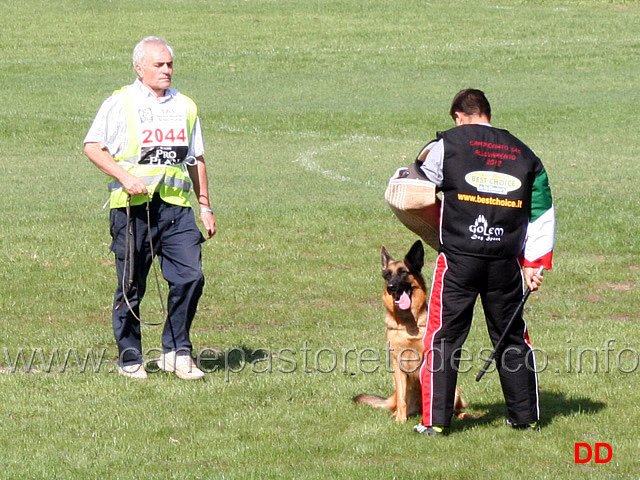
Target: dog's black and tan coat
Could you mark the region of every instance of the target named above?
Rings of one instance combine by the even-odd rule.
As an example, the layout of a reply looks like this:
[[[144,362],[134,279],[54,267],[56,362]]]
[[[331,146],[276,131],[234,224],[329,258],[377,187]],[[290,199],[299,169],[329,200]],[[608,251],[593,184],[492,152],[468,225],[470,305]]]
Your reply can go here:
[[[424,249],[421,241],[416,241],[402,261],[394,260],[385,247],[381,249],[382,272],[385,282],[383,297],[385,309],[386,338],[392,365],[395,391],[389,398],[368,394],[362,394],[355,397],[354,402],[391,411],[397,422],[404,423],[410,415],[421,414],[421,398],[420,369],[423,359],[424,347],[423,340],[427,319],[427,291],[421,271],[424,263]],[[464,416],[461,410],[468,405],[456,389],[454,412],[459,417]]]

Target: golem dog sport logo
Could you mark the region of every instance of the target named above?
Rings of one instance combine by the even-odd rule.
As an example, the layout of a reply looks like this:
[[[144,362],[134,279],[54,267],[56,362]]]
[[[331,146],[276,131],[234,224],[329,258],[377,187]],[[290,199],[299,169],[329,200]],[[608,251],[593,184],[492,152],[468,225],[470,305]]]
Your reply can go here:
[[[517,178],[503,173],[488,171],[474,171],[465,175],[465,181],[476,188],[478,192],[487,193],[506,195],[509,192],[517,190],[521,187],[521,181]]]
[[[469,226],[469,230],[472,234],[470,238],[473,240],[485,241],[487,242],[500,241],[504,233],[504,228],[500,227],[494,227],[489,225],[484,215],[479,215],[473,224]]]

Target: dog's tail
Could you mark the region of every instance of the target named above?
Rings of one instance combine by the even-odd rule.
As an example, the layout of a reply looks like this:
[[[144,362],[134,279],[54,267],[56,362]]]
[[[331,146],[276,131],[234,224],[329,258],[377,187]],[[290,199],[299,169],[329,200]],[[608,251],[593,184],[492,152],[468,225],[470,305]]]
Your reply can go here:
[[[353,401],[356,403],[368,405],[375,408],[379,408],[391,411],[394,411],[396,407],[396,401],[395,394],[390,397],[386,398],[377,395],[369,394],[360,394],[353,398]]]

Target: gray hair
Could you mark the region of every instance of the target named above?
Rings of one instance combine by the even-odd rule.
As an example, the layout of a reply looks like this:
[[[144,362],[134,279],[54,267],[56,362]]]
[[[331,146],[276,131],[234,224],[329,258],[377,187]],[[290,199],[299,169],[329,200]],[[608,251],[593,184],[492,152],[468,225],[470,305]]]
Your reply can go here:
[[[145,49],[146,45],[151,44],[155,44],[160,45],[168,49],[172,57],[175,55],[173,49],[167,42],[164,38],[155,36],[149,36],[142,39],[134,48],[132,56],[132,61],[134,68],[143,62],[145,53]]]

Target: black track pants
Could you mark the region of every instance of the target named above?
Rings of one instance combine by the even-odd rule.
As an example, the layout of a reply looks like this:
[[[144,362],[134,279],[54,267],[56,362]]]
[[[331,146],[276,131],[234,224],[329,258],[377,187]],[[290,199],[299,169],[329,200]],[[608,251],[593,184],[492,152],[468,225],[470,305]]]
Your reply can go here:
[[[449,426],[451,419],[460,358],[463,352],[462,348],[470,329],[474,307],[478,294],[481,299],[491,340],[495,345],[522,298],[523,286],[521,268],[516,258],[490,259],[464,255],[441,253],[437,260],[430,297],[428,321],[424,339],[425,357],[421,372],[423,407],[423,425]],[[510,421],[517,424],[534,422],[539,419],[539,399],[535,357],[523,318],[521,314],[514,322],[502,347],[496,356],[496,363]],[[477,358],[480,352],[464,352],[463,358]]]

